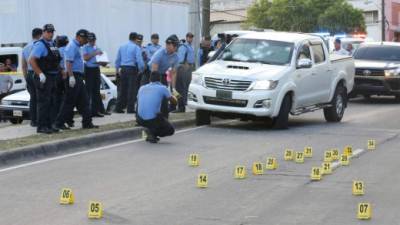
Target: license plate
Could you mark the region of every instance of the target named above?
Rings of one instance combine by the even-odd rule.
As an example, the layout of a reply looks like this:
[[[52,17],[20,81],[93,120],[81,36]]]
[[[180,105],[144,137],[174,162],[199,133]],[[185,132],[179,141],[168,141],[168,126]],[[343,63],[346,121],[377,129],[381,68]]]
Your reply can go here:
[[[19,110],[13,110],[13,116],[18,117],[22,117],[23,116],[23,112]]]
[[[228,99],[232,99],[232,91],[217,90],[216,92],[216,96],[217,98]]]

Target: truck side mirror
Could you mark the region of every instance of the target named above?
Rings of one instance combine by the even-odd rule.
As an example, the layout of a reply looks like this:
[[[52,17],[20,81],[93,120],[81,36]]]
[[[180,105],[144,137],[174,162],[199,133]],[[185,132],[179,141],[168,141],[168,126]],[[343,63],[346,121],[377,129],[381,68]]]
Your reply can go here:
[[[311,68],[312,66],[312,62],[311,60],[307,58],[302,58],[304,59],[300,59],[298,60],[296,68],[299,69],[307,68]]]

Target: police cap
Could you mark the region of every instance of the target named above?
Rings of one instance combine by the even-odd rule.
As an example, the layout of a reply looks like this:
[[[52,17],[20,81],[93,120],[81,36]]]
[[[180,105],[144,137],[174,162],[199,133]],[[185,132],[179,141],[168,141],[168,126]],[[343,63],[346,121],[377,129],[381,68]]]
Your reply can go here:
[[[166,44],[172,44],[177,46],[179,44],[179,40],[177,36],[174,34],[172,35],[170,35],[166,40]]]
[[[136,39],[137,40],[143,41],[143,35],[141,34],[137,34]]]
[[[79,36],[83,38],[88,38],[89,31],[85,29],[81,29],[77,31],[76,36]]]
[[[46,32],[46,31],[49,32],[54,32],[55,30],[54,26],[52,25],[54,24],[45,24],[43,28],[43,31]]]
[[[186,37],[190,37],[193,38],[194,37],[193,33],[189,32],[186,34]]]
[[[159,39],[159,35],[156,33],[155,33],[151,35],[151,39]]]
[[[67,45],[69,41],[67,36],[65,35],[59,35],[61,36],[57,36],[55,40],[56,41],[56,45],[58,48],[63,47]]]
[[[93,41],[97,39],[95,33],[91,32],[89,32],[88,35],[88,41]]]
[[[133,41],[134,40],[135,40],[138,34],[135,32],[131,32],[129,35],[129,40]]]

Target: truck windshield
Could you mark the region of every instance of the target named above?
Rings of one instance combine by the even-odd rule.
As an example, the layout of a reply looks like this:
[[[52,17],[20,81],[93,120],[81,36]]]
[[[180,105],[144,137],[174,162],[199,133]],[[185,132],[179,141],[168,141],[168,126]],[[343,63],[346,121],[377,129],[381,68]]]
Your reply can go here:
[[[237,39],[223,51],[219,58],[220,60],[229,61],[251,62],[268,64],[277,65],[283,65],[290,64],[294,44],[292,43],[277,41],[266,40],[248,39],[241,39]]]
[[[396,46],[363,46],[365,47],[361,47],[355,52],[354,57],[355,59],[366,60],[388,61],[400,61],[400,47]]]

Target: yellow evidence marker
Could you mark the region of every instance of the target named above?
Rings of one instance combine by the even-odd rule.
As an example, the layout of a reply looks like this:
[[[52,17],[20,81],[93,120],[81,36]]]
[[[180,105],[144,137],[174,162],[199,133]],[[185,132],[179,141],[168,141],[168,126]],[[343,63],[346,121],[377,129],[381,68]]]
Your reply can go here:
[[[331,149],[332,153],[332,159],[335,160],[339,160],[339,150],[337,149]]]
[[[333,156],[332,151],[325,151],[324,156],[324,162],[332,162],[333,160]]]
[[[235,167],[234,178],[238,179],[242,179],[246,178],[246,170],[245,166],[237,166]]]
[[[270,157],[268,157],[266,161],[266,169],[269,170],[274,170],[278,168],[278,164],[276,158]]]
[[[264,171],[262,163],[258,162],[254,162],[253,164],[252,171],[254,175],[263,175]]]
[[[188,161],[189,166],[196,167],[200,165],[200,159],[198,154],[190,154]]]
[[[63,188],[61,192],[60,200],[60,204],[73,204],[74,202],[74,196],[72,190],[68,188]]]
[[[324,162],[323,164],[322,162],[322,167],[323,175],[332,174],[332,166],[331,162]]]
[[[353,195],[364,195],[364,182],[362,181],[353,181],[352,192]]]
[[[284,155],[284,160],[287,161],[292,161],[294,157],[294,151],[290,149],[286,149]]]
[[[204,173],[202,173],[198,175],[197,183],[197,187],[202,188],[207,188],[208,186],[208,175]]]
[[[340,162],[342,166],[348,166],[350,164],[350,160],[348,155],[342,154],[340,158]]]
[[[90,201],[89,204],[88,214],[88,218],[93,219],[98,219],[102,218],[103,212],[103,208],[101,203],[100,202]]]
[[[313,150],[312,147],[307,146],[307,147],[304,148],[304,157],[307,158],[312,158],[313,154]]]
[[[353,150],[352,146],[349,146],[349,145],[345,147],[343,153],[344,154],[350,157],[353,155]]]
[[[312,181],[316,181],[321,180],[322,174],[321,168],[319,167],[312,167],[311,175],[311,179]]]
[[[372,140],[368,140],[367,145],[367,149],[370,150],[375,150],[376,148],[376,140],[370,139]]]
[[[371,203],[359,203],[358,206],[357,218],[362,220],[366,220],[371,219],[372,215]]]
[[[304,152],[296,152],[295,157],[295,162],[298,163],[304,163]]]

